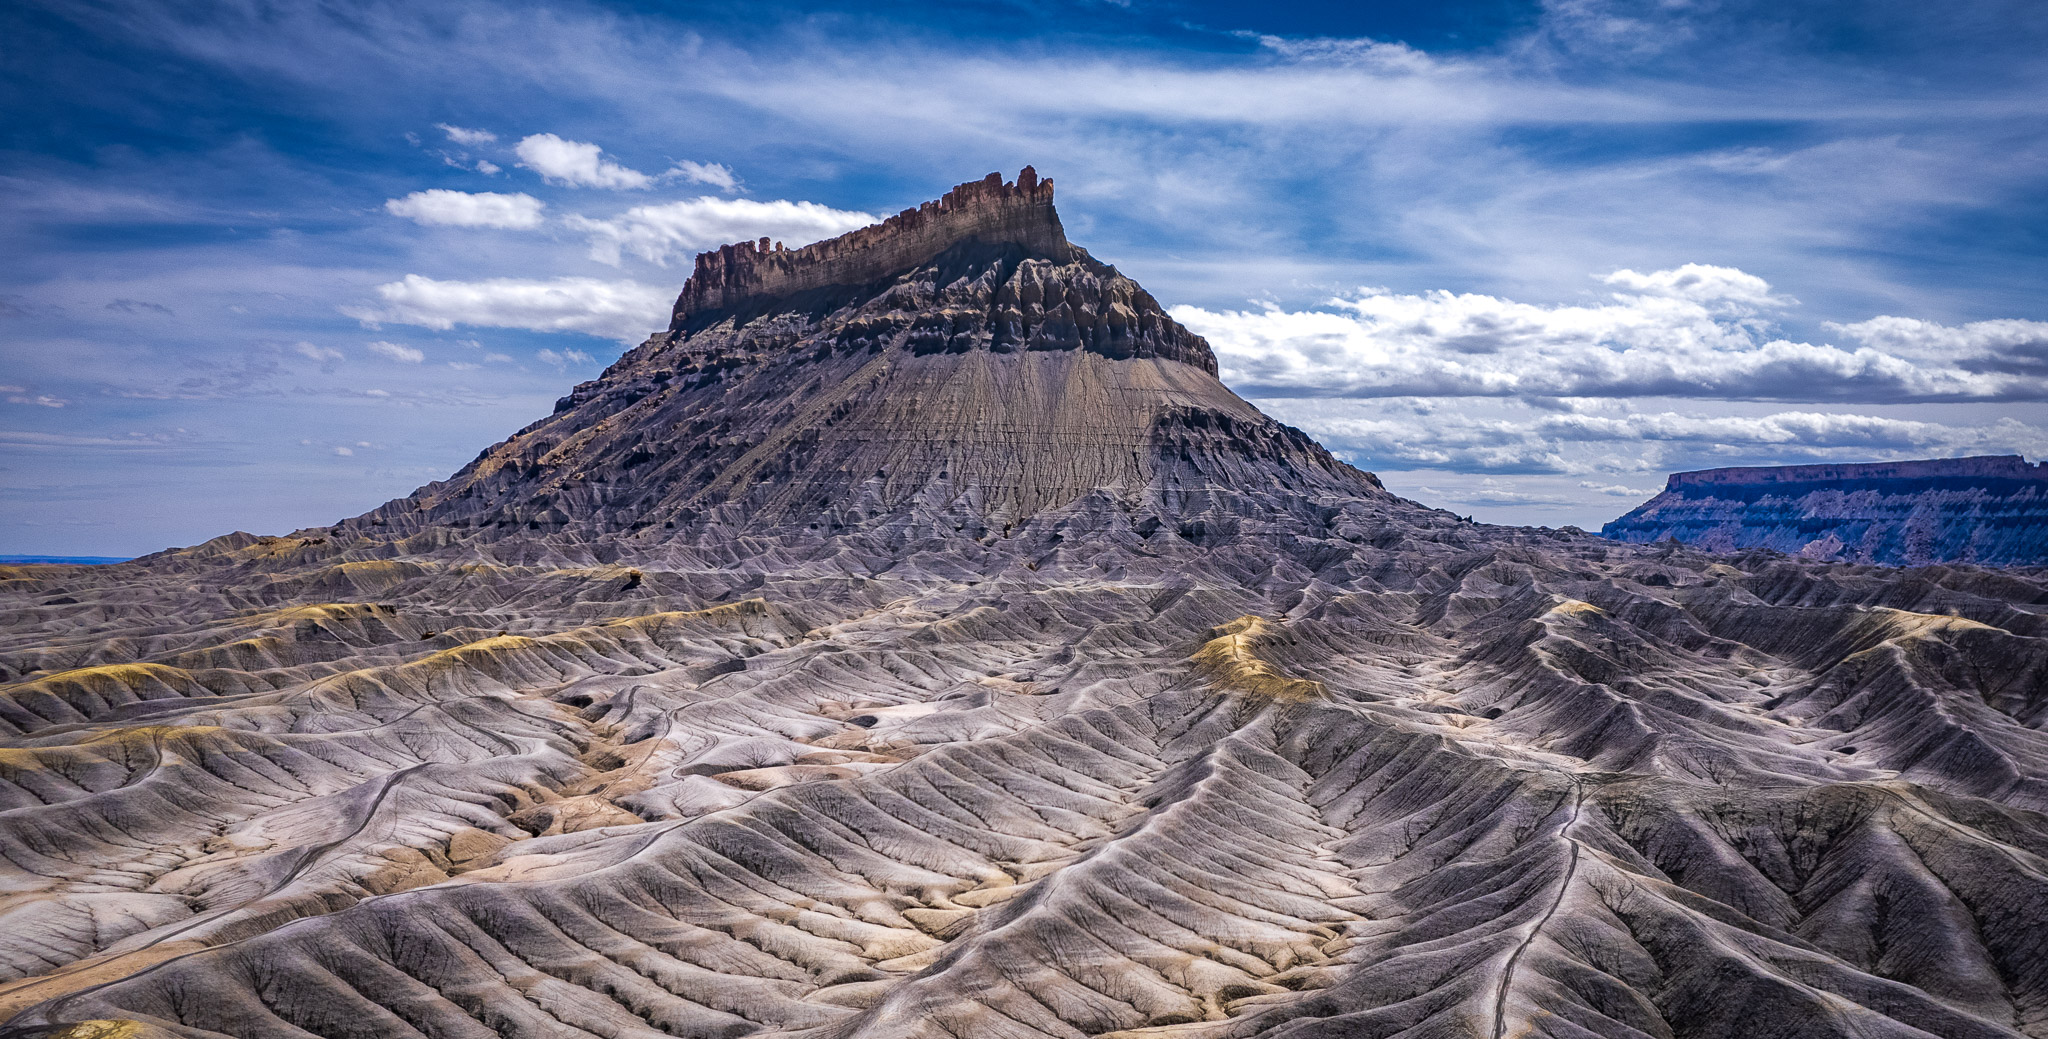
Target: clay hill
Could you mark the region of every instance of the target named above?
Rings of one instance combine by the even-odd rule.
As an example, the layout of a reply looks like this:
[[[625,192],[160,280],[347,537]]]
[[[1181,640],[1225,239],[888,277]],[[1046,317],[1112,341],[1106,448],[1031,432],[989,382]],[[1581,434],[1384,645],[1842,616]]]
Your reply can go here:
[[[1723,552],[1762,547],[1810,559],[1901,565],[1958,562],[1992,566],[2036,566],[2048,564],[2048,467],[2014,455],[1881,463],[1729,468],[1673,474],[1661,494],[1603,527],[1603,536],[1640,544],[1672,538],[1711,551]]]
[[[668,327],[451,478],[353,519],[279,538],[240,534],[118,565],[0,567],[0,1034],[12,1037],[1017,1037],[2048,1037],[2048,589],[2034,573],[1944,565],[1897,569],[1475,525],[1395,496],[1221,386],[1210,351],[1129,279],[1065,239],[1048,183],[1026,171],[1012,184],[992,176],[874,227],[798,250],[751,242],[700,256]]]

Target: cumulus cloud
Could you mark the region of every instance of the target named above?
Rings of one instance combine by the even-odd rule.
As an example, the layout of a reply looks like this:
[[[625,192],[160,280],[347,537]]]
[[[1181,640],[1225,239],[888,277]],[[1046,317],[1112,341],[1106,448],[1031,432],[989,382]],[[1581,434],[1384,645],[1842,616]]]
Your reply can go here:
[[[1626,294],[1692,300],[1721,312],[1746,316],[1755,308],[1779,308],[1796,304],[1797,300],[1773,294],[1768,283],[1762,278],[1734,268],[1688,263],[1677,268],[1642,274],[1629,269],[1615,271],[1600,280]]]
[[[655,178],[603,158],[601,148],[593,143],[569,141],[550,132],[525,136],[515,147],[521,166],[533,170],[550,183],[570,186],[618,189],[644,189],[652,186]]]
[[[1852,341],[1850,346],[1792,341],[1771,335],[1770,314],[1797,302],[1774,294],[1765,280],[1737,269],[1691,264],[1655,272],[1616,271],[1601,280],[1615,290],[1599,303],[1534,305],[1488,295],[1438,291],[1412,295],[1372,289],[1327,301],[1327,310],[1212,311],[1183,305],[1172,313],[1215,345],[1225,380],[1249,394],[1269,396],[1438,397],[1643,397],[1864,403],[2048,399],[2048,322],[1985,322],[1954,328],[1912,319],[1886,318],[1829,327]]]
[[[496,142],[498,139],[496,134],[486,130],[466,128],[438,122],[436,126],[444,132],[450,141],[466,147],[476,147]]]
[[[617,266],[624,252],[664,266],[670,258],[732,242],[769,237],[794,248],[876,222],[877,217],[864,212],[837,210],[809,201],[758,201],[707,196],[670,203],[635,207],[613,219],[595,219],[572,215],[564,220],[566,226],[589,235],[591,259]]]
[[[424,359],[424,353],[419,349],[385,341],[375,341],[367,344],[367,348],[373,353],[397,362],[411,364],[420,364]]]
[[[1309,401],[1280,399],[1255,401],[1316,436],[1341,455],[1368,468],[1443,470],[1500,475],[1563,475],[1606,478],[1581,484],[1580,488],[1627,497],[1634,489],[1615,480],[1690,468],[1806,461],[1861,461],[1993,453],[2048,454],[2048,431],[2007,416],[1982,424],[1942,422],[1847,412],[1799,410],[1750,415],[1692,414],[1670,411],[1640,412],[1619,408],[1608,414],[1507,407],[1482,415],[1438,401]]]
[[[544,203],[525,193],[465,192],[443,189],[431,189],[411,193],[403,198],[386,200],[385,207],[388,212],[423,225],[517,229],[532,229],[542,224]]]
[[[414,325],[445,331],[460,325],[581,333],[633,343],[668,324],[673,291],[629,281],[605,281],[574,276],[549,280],[502,278],[473,281],[443,281],[410,274],[400,280],[375,287],[382,305],[342,307],[343,313],[373,326],[383,322]]]
[[[1851,324],[1829,323],[1827,328],[1876,349],[1923,361],[1948,362],[1969,371],[2032,376],[2048,375],[2048,322],[2013,319],[1985,320],[1953,327],[1914,318],[1882,316]]]

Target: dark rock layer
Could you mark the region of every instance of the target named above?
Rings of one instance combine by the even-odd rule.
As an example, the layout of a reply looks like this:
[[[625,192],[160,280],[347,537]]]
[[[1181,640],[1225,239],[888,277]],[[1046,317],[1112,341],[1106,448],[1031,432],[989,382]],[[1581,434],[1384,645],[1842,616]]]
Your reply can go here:
[[[1958,562],[1995,566],[2048,564],[2048,469],[2014,455],[1904,462],[1720,469],[1673,474],[1664,492],[1601,529],[1604,536],[1637,544],[1673,538],[1714,552],[1764,547],[1808,559],[1901,565]]]

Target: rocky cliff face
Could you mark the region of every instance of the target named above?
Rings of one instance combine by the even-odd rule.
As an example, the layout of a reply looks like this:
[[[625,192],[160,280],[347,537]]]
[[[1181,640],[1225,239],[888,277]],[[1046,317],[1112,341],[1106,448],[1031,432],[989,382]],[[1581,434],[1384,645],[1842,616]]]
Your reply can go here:
[[[282,538],[242,534],[116,566],[0,568],[0,1039],[777,1037],[781,1039],[1104,1039],[2048,1037],[2048,583],[2030,572],[1934,567],[1904,571],[1475,525],[1394,496],[1217,384],[1208,351],[1129,281],[1064,241],[1042,182],[957,189],[944,203],[812,250],[730,248],[699,264],[672,326],[454,477],[356,519]]]
[[[2017,455],[1901,462],[1720,469],[1674,474],[1661,494],[1602,528],[1603,536],[1639,544],[1673,538],[1714,552],[1764,547],[1804,558],[1898,565],[1959,561],[1991,566],[2048,564],[2048,466],[2029,464]]]

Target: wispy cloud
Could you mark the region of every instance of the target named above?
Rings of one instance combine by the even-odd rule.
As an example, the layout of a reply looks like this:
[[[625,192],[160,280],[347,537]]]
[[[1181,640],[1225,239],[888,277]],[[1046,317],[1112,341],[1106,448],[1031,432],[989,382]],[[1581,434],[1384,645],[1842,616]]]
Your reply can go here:
[[[466,128],[439,122],[436,126],[443,131],[451,142],[466,147],[478,147],[496,142],[498,138],[496,134],[487,130]]]
[[[342,313],[373,325],[382,322],[416,325],[446,331],[459,325],[580,333],[633,343],[668,325],[672,291],[629,281],[608,281],[579,277],[547,279],[498,278],[475,281],[445,281],[409,274],[401,280],[376,286],[382,305],[341,307]]]
[[[291,345],[291,351],[307,360],[332,366],[342,360],[342,350],[337,350],[332,346],[318,346],[302,340]]]
[[[545,206],[540,200],[523,193],[466,192],[444,189],[428,189],[385,201],[385,208],[388,212],[422,225],[511,229],[532,229],[541,225]]]
[[[595,363],[595,359],[589,354],[581,350],[571,349],[560,351],[544,348],[536,352],[537,359],[560,370],[571,364],[588,365]]]
[[[705,184],[728,192],[738,189],[738,179],[734,171],[724,165],[713,163],[703,163],[682,159],[663,174],[663,179],[671,179],[689,183]]]
[[[157,303],[123,298],[107,303],[103,309],[132,314],[148,313],[164,316],[174,316],[174,311],[165,305]]]
[[[424,352],[416,348],[386,341],[374,341],[367,344],[367,349],[372,353],[390,360],[407,364],[419,364],[424,361]]]

